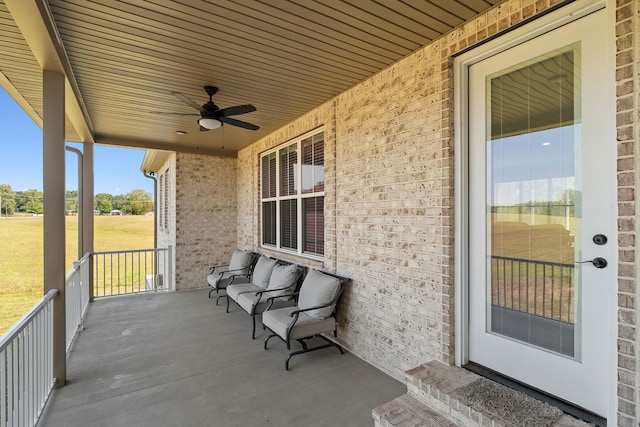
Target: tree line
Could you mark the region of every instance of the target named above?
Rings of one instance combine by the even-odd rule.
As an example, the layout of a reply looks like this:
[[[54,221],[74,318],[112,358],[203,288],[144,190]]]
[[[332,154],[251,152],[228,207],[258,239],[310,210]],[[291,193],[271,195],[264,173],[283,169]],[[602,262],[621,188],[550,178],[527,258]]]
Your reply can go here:
[[[153,211],[153,199],[151,194],[139,189],[137,189],[122,195],[113,195],[106,193],[99,193],[94,196],[94,210],[100,214],[108,214],[114,210],[121,210],[124,214],[137,215],[143,215],[149,212]],[[43,192],[38,190],[33,189],[24,191],[13,191],[10,185],[4,184],[0,184],[0,214],[8,216],[18,213],[35,214],[43,214],[44,210],[43,196]],[[78,190],[65,191],[65,211],[68,213],[78,211]]]

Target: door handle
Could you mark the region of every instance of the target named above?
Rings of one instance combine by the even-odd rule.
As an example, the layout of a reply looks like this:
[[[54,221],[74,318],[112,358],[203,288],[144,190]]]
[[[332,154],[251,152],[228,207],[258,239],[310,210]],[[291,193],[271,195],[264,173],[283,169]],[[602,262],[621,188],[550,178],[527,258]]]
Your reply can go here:
[[[585,263],[592,263],[594,267],[598,268],[599,269],[605,268],[608,264],[607,260],[601,257],[597,257],[593,259],[585,261],[579,261],[575,262],[580,264]]]

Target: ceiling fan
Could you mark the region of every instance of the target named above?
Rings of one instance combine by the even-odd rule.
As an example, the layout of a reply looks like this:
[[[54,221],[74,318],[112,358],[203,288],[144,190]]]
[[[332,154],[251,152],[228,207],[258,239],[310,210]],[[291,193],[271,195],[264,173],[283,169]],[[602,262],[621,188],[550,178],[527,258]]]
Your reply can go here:
[[[204,89],[209,96],[209,101],[201,106],[183,94],[178,92],[170,92],[176,97],[200,112],[201,118],[197,121],[200,126],[200,131],[206,131],[219,128],[225,123],[231,125],[251,130],[258,130],[259,126],[229,117],[256,111],[256,107],[250,104],[234,106],[221,109],[214,103],[212,99],[213,95],[217,93],[218,88],[213,86],[204,86]],[[155,113],[179,115],[195,115],[195,113],[175,113],[155,112]]]

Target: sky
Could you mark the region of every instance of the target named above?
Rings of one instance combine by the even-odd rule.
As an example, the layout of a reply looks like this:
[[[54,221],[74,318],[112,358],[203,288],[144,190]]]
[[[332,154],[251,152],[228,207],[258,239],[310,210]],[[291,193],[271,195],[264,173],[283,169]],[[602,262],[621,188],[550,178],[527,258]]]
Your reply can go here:
[[[4,90],[0,87],[0,184],[9,184],[14,192],[34,189],[42,191],[43,185],[42,131]],[[140,167],[145,154],[144,150],[105,146],[95,144],[94,149],[94,194],[107,193],[114,195],[125,194],[137,189],[141,189],[153,195],[153,181],[143,176]],[[66,190],[77,190],[78,156],[72,152],[66,152]],[[82,144],[66,143],[68,145],[82,150]]]

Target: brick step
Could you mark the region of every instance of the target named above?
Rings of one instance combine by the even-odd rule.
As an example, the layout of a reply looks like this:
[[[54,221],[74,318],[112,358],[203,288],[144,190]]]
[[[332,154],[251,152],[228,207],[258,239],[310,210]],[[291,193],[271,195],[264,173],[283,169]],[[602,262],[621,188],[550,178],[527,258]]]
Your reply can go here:
[[[456,425],[406,393],[390,402],[377,406],[373,411],[374,422],[375,427],[407,427],[411,426],[432,427],[455,427]]]
[[[446,365],[433,361],[406,372],[408,394],[376,408],[373,413],[376,425],[382,427],[403,426],[459,426],[578,427],[591,425],[566,414],[556,407],[523,393],[497,383],[464,369]]]

